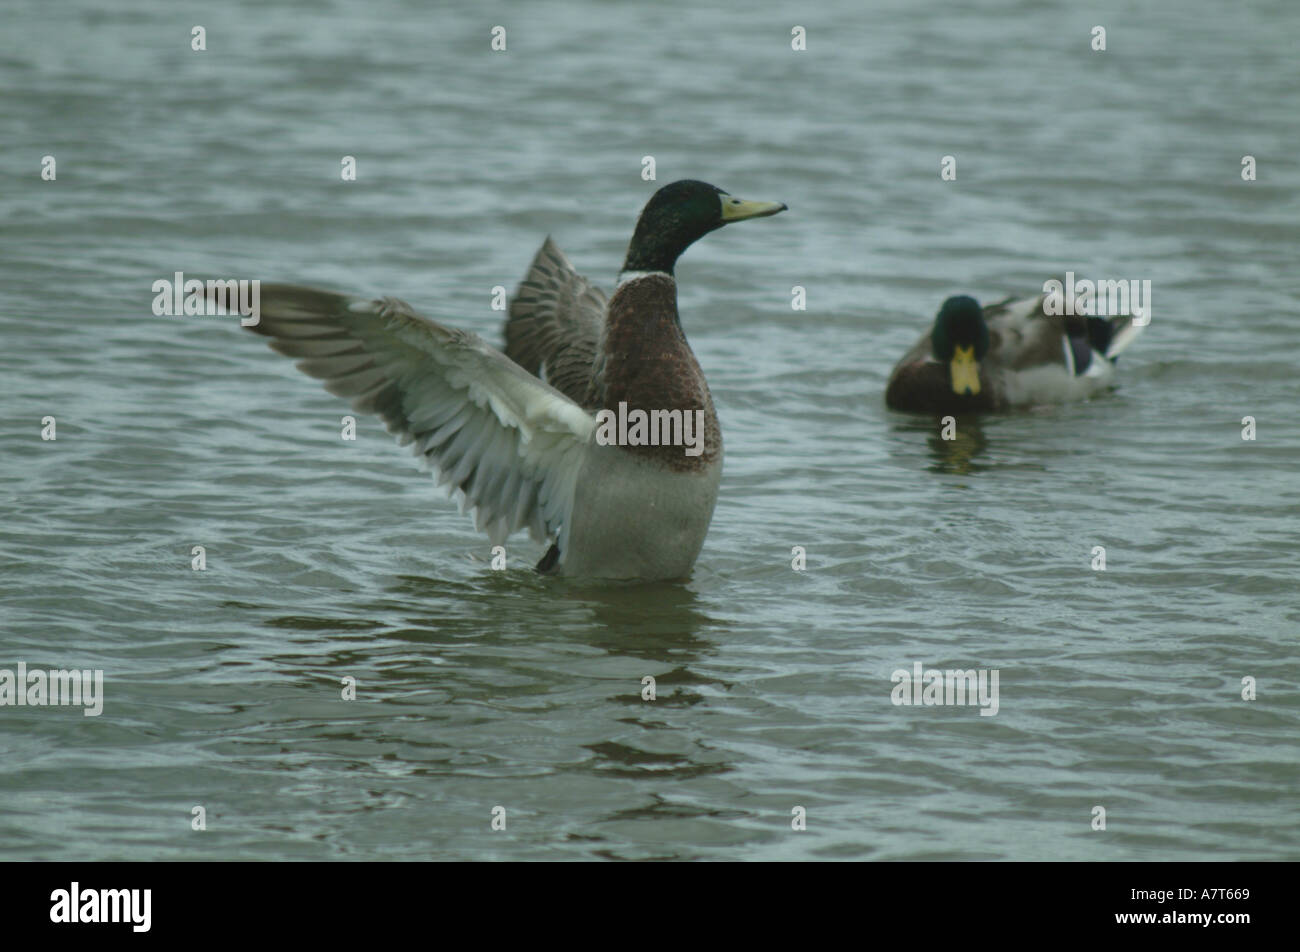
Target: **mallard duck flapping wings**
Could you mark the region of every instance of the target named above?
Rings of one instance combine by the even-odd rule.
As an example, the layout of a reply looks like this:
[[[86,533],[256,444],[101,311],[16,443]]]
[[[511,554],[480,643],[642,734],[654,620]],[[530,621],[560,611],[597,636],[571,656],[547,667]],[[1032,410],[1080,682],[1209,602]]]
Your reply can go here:
[[[553,543],[538,569],[567,575],[640,579],[680,578],[688,574],[702,546],[716,499],[722,460],[721,435],[707,385],[679,324],[673,268],[679,255],[698,238],[730,222],[775,214],[787,207],[780,203],[745,202],[703,182],[681,181],[661,188],[647,203],[637,223],[618,288],[609,299],[575,273],[551,242],[544,245],[510,312],[505,355],[476,335],[437,324],[396,299],[369,300],[292,285],[261,285],[259,321],[249,329],[272,338],[271,345],[361,412],[372,412],[431,466],[496,545],[519,528]],[[702,420],[695,454],[682,445],[600,440],[603,410],[626,414],[634,409]]]

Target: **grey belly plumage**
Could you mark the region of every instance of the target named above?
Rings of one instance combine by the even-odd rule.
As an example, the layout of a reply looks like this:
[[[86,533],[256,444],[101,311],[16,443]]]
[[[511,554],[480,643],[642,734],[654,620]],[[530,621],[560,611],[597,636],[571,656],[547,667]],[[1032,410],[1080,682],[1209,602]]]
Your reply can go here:
[[[571,523],[558,568],[562,574],[614,579],[675,579],[689,575],[706,537],[716,501],[722,470],[722,452],[698,471],[674,472],[657,463],[614,446],[592,445],[579,475]]]

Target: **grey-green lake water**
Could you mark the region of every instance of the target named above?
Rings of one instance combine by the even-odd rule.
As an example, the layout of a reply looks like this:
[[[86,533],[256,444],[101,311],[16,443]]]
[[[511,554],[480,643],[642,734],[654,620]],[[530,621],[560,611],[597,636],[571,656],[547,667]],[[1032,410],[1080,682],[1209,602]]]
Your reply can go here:
[[[1300,7],[1291,2],[1066,2],[723,4],[168,3],[8,0],[0,39],[0,667],[103,669],[104,709],[0,706],[0,856],[12,859],[1296,859],[1300,745],[1300,438],[1297,359]],[[728,445],[720,502],[693,578],[678,584],[593,586],[534,575],[540,546],[513,539],[506,571],[492,571],[487,543],[373,418],[361,418],[355,443],[338,438],[345,405],[225,317],[154,317],[151,284],[176,272],[284,280],[405,299],[429,317],[500,340],[490,289],[514,286],[548,232],[583,272],[610,288],[639,209],[657,186],[687,176],[791,206],[786,214],[708,236],[678,266],[682,323],[708,376]],[[1152,323],[1120,361],[1120,389],[1093,402],[963,422],[956,440],[882,405],[887,373],[949,294],[1030,294],[1067,268],[1085,276],[1152,280]],[[891,673],[914,665],[1000,671],[1000,708],[893,705]],[[357,181],[341,181],[342,156],[357,159]],[[957,159],[956,181],[940,179],[942,156]]]

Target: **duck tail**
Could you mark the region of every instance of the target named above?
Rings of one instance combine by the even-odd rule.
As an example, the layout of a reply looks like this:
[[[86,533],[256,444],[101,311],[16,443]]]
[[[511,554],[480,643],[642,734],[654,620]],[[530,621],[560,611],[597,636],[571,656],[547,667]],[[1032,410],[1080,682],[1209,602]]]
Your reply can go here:
[[[1123,315],[1110,318],[1089,318],[1089,333],[1093,340],[1093,347],[1113,362],[1134,341],[1144,328],[1146,323],[1136,324],[1131,315]]]

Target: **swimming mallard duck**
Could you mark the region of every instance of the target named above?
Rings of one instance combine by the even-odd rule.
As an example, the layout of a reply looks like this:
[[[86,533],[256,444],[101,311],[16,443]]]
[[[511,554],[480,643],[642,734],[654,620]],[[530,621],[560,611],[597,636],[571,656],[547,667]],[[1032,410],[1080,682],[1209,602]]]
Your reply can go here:
[[[999,410],[1085,399],[1113,385],[1116,359],[1142,329],[1128,317],[1051,316],[1043,310],[1047,294],[1017,300],[1012,297],[984,308],[969,296],[952,296],[943,303],[932,328],[895,366],[886,389],[886,403],[892,409],[917,412],[954,413]]]
[[[537,570],[566,575],[650,580],[686,577],[703,544],[717,495],[723,455],[720,429],[704,376],[681,330],[676,302],[675,262],[691,243],[725,224],[785,211],[783,203],[743,201],[701,181],[678,181],[659,189],[642,209],[616,289],[609,298],[578,275],[548,238],[510,309],[505,355],[471,333],[434,323],[397,299],[368,300],[304,287],[262,284],[259,321],[249,329],[273,339],[270,345],[338,395],[349,398],[356,411],[377,413],[401,442],[423,456],[495,546],[523,527],[538,541],[554,540]]]

